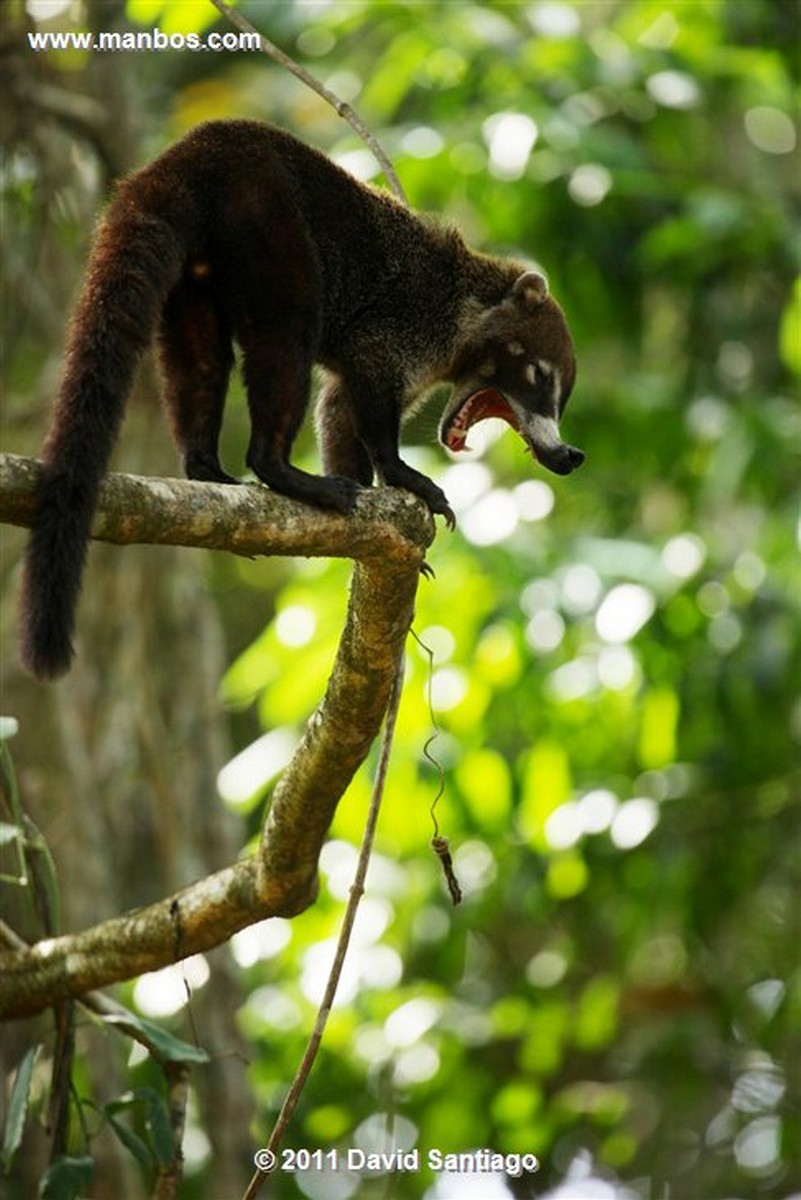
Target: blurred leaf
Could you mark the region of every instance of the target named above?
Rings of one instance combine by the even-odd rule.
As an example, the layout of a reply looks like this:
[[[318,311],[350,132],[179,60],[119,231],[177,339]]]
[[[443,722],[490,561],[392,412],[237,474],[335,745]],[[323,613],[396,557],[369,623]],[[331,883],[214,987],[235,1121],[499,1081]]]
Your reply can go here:
[[[74,1157],[60,1156],[53,1160],[44,1175],[38,1193],[40,1200],[74,1200],[85,1195],[90,1184],[94,1170],[94,1160],[90,1157]]]
[[[519,815],[521,831],[533,847],[541,850],[545,849],[544,827],[548,817],[562,804],[570,798],[571,786],[570,772],[567,754],[563,746],[549,739],[540,739],[526,757],[522,783],[522,793]]]
[[[107,1118],[112,1129],[121,1143],[136,1160],[144,1167],[148,1168],[152,1167],[154,1157],[145,1142],[111,1114],[107,1112]]]
[[[791,295],[782,315],[780,330],[780,351],[783,362],[796,376],[801,376],[801,277],[797,277],[794,283]]]
[[[508,825],[511,814],[511,780],[508,766],[502,757],[491,748],[468,751],[457,767],[456,779],[462,794],[467,802],[477,826],[488,830],[500,830]]]
[[[201,1048],[185,1042],[175,1037],[153,1022],[131,1013],[109,1013],[102,1015],[102,1020],[105,1024],[118,1025],[124,1030],[136,1030],[140,1032],[147,1045],[152,1046],[154,1051],[162,1061],[200,1064],[209,1062],[208,1054]]]
[[[584,990],[579,1000],[573,1034],[576,1044],[584,1049],[597,1049],[606,1045],[612,1040],[617,1028],[617,1015],[620,989],[616,980],[609,976],[599,975],[590,982]]]
[[[4,1172],[8,1172],[21,1143],[28,1110],[31,1081],[35,1062],[41,1046],[37,1045],[30,1047],[23,1056],[15,1073],[8,1102],[3,1138],[2,1155],[2,1167]]]
[[[562,853],[557,855],[549,862],[546,875],[546,885],[549,893],[555,900],[568,900],[582,892],[587,886],[590,878],[588,869],[585,862],[577,853]]]
[[[674,761],[676,756],[676,728],[679,717],[679,703],[677,695],[671,690],[663,688],[656,688],[648,692],[644,700],[641,722],[639,746],[640,759],[644,769],[653,769],[665,766]]]
[[[175,34],[201,33],[221,18],[220,14],[212,5],[200,0],[126,0],[126,10],[131,20],[141,25],[157,28],[168,37]],[[171,44],[180,50],[181,44],[177,41]]]

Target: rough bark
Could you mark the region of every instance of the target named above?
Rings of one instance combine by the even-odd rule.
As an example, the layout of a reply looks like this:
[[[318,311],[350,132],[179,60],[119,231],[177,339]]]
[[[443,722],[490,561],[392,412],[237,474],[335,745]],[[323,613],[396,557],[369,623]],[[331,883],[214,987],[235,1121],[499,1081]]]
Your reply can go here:
[[[259,852],[222,869],[157,902],[76,933],[0,954],[0,1017],[32,1015],[55,1002],[157,968],[220,944],[240,928],[271,915],[293,915],[310,905],[316,893],[317,859],[338,801],[378,732],[413,616],[414,597],[425,550],[433,536],[433,522],[425,506],[402,491],[366,490],[351,518],[318,512],[254,485],[237,487],[110,475],[102,493],[93,535],[100,540],[122,544],[141,542],[224,548],[240,554],[330,555],[354,558],[355,566],[345,626],[326,693],[272,797]],[[28,525],[38,472],[36,461],[0,455],[0,521]]]

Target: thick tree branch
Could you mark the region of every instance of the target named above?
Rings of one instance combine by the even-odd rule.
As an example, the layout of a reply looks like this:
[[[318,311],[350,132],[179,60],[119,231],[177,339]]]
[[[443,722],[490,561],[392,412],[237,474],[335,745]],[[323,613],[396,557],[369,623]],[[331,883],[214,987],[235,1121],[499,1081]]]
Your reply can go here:
[[[400,489],[364,489],[352,516],[345,517],[293,501],[258,484],[234,486],[167,478],[154,478],[111,473],[104,482],[93,528],[94,539],[119,544],[149,543],[218,549],[249,557],[264,555],[343,557],[364,561],[377,558],[419,567],[434,535],[433,521],[424,503]],[[0,452],[0,522],[29,527],[33,516],[36,486],[42,470],[37,460]]]
[[[345,626],[326,694],[273,794],[259,852],[152,905],[81,932],[0,954],[0,1017],[29,1015],[63,999],[157,968],[220,944],[241,928],[271,915],[295,915],[314,901],[318,855],[339,800],[368,751],[382,721],[412,618],[420,567],[433,536],[433,520],[424,505],[400,490],[366,489],[350,519],[323,513],[276,495],[259,485],[237,487],[111,474],[104,485],[94,528],[96,538],[117,543],[150,542],[227,549],[239,554],[330,555],[356,559]],[[29,525],[39,467],[35,461],[0,454],[0,521]]]

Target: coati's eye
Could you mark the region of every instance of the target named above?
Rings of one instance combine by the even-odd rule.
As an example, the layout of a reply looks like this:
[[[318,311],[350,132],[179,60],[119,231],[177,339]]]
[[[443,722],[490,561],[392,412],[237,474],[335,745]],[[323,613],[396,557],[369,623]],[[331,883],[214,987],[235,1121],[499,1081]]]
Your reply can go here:
[[[562,397],[562,380],[560,371],[558,367],[544,359],[537,359],[534,365],[540,377],[548,383],[548,388],[555,410],[561,413],[566,399]]]

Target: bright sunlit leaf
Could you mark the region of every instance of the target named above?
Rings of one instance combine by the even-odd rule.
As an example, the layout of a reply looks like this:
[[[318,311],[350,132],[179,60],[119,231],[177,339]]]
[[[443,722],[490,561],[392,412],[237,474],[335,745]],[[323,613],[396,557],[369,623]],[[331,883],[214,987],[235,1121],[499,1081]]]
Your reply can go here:
[[[544,738],[535,744],[526,759],[523,775],[523,792],[518,818],[522,833],[533,847],[543,850],[547,848],[545,825],[550,814],[569,799],[571,788],[571,777],[567,755],[561,745]]]
[[[665,766],[674,761],[676,757],[676,734],[680,712],[679,699],[674,691],[664,688],[655,688],[648,692],[643,703],[639,741],[640,760],[645,769],[654,769]]]

